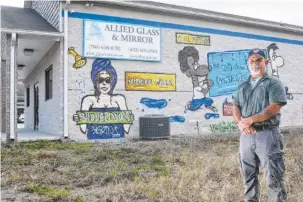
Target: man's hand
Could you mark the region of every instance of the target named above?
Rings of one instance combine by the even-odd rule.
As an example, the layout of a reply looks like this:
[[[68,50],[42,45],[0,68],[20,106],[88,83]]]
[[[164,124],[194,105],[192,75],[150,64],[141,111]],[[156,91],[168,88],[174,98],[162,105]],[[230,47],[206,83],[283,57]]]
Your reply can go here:
[[[256,130],[251,126],[247,128],[246,128],[242,131],[241,132],[242,134],[247,135],[255,134],[256,132]]]
[[[247,118],[240,118],[242,119],[238,122],[238,126],[240,130],[240,131],[244,131],[244,129],[249,128],[253,123],[253,119],[249,117]]]

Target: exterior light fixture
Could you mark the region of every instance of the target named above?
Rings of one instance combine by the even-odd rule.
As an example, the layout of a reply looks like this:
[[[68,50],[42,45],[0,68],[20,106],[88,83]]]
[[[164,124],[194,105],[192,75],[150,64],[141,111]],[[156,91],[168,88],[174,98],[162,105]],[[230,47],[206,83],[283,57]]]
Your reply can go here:
[[[24,55],[27,56],[31,56],[33,54],[34,50],[32,49],[26,49],[28,48],[24,49]]]
[[[18,68],[22,68],[26,65],[23,64],[18,64]]]
[[[24,68],[26,66],[23,64],[18,64],[17,66],[19,70],[20,68],[20,70]]]

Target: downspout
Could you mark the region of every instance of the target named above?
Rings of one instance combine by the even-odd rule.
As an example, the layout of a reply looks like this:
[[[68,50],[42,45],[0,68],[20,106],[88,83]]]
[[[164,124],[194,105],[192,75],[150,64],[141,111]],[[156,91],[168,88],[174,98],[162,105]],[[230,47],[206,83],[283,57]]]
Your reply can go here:
[[[15,116],[16,118],[15,107],[16,103],[15,98],[15,75],[15,65],[16,67],[15,55],[16,47],[15,49],[16,43],[16,33],[12,33],[11,37],[11,41],[10,62],[10,138],[11,140],[15,140],[15,125],[16,121]]]
[[[68,138],[68,10],[67,5],[70,4],[70,1],[68,0],[65,5],[64,12],[64,90],[63,88],[64,96],[64,138]]]

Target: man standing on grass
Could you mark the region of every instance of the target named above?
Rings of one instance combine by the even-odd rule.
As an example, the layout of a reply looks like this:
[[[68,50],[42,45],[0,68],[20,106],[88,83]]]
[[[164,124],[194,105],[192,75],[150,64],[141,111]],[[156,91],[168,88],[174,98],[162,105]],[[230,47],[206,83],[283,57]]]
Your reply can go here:
[[[281,107],[287,104],[287,101],[285,89],[281,82],[277,78],[270,76],[266,73],[266,68],[268,61],[264,51],[260,49],[252,49],[248,55],[248,64],[251,75],[248,79],[239,85],[233,99],[233,115],[237,123],[241,133],[240,138],[240,146],[239,150],[242,175],[243,175],[245,199],[248,202],[259,202],[259,183],[258,178],[260,164],[264,170],[265,179],[268,186],[268,197],[270,202],[286,202],[286,193],[284,183],[284,176],[285,168],[283,156],[283,137],[279,130],[280,120],[280,111]]]

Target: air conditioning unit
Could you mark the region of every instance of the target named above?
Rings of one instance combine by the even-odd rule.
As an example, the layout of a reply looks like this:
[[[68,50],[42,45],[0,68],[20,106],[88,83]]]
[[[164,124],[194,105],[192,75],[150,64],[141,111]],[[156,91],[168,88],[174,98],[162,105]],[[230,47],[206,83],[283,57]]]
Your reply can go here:
[[[170,136],[170,122],[169,117],[163,116],[165,115],[153,114],[149,114],[151,115],[147,115],[139,117],[140,137],[140,138],[145,139],[154,139],[169,138]]]

